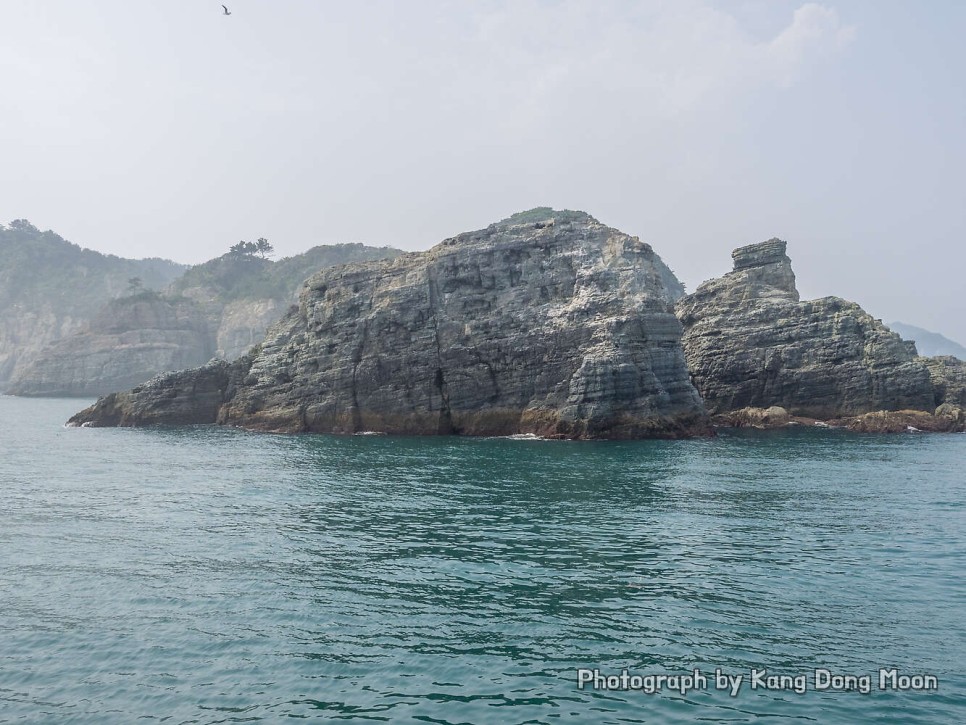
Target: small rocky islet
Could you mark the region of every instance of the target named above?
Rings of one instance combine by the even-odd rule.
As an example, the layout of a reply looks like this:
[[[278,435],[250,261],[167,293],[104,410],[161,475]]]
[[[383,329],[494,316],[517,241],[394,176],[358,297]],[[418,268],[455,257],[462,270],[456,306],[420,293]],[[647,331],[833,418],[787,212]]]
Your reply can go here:
[[[734,271],[707,282],[677,302],[676,311],[684,329],[682,341],[691,377],[715,423],[731,426],[775,427],[796,422],[824,422],[861,431],[898,432],[912,428],[935,431],[963,430],[966,401],[966,363],[954,357],[918,357],[914,343],[906,341],[854,303],[837,297],[801,301],[785,241],[774,239],[734,250]]]
[[[214,360],[199,367],[162,374],[129,391],[108,394],[70,419],[70,426],[138,426],[213,423],[277,432],[497,435],[531,434],[547,438],[622,439],[708,435],[715,425],[767,427],[820,421],[866,431],[966,430],[966,364],[956,358],[926,358],[854,303],[837,298],[800,301],[785,242],[776,239],[734,250],[734,271],[705,283],[689,296],[649,244],[603,224],[586,213],[540,208],[446,240],[426,252],[322,269],[305,282],[298,300],[255,348],[236,361]]]

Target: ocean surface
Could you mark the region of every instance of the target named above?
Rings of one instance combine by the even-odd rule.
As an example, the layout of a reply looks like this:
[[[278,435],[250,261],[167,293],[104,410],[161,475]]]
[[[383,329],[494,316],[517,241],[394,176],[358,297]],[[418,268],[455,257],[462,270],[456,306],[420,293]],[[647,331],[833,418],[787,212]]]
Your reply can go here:
[[[476,723],[763,723],[966,723],[966,435],[865,436],[820,429],[726,433],[709,440],[618,443],[551,442],[535,440],[258,435],[208,426],[169,430],[66,429],[63,422],[89,401],[0,398],[0,723],[277,723],[296,719],[371,722]],[[579,669],[641,677],[634,692],[578,686]],[[879,668],[936,677],[936,689],[879,689]],[[815,689],[814,670],[870,678],[871,688]],[[744,678],[736,695],[716,687],[714,672]],[[753,669],[784,676],[770,688],[749,682]],[[677,676],[654,695],[642,689],[661,674]],[[707,687],[685,687],[695,668],[708,675]],[[807,691],[798,694],[790,682],[807,674]]]

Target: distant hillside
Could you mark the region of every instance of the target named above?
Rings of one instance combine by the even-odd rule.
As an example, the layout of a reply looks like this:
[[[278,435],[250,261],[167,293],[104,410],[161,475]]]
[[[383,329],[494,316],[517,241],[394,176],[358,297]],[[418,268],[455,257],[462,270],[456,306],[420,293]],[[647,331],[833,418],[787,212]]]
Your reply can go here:
[[[75,311],[96,311],[108,300],[120,294],[127,288],[130,278],[139,277],[146,289],[163,289],[185,272],[188,266],[157,258],[133,260],[89,250],[67,241],[52,231],[41,231],[25,220],[16,220],[7,225],[0,224],[0,308],[16,302],[43,299],[51,302],[64,300],[64,305]]]
[[[889,328],[905,339],[915,341],[919,355],[930,357],[945,355],[953,356],[966,361],[966,347],[938,333],[926,330],[922,328],[900,322],[893,322],[888,324]]]
[[[342,264],[396,257],[404,252],[390,247],[371,247],[357,243],[315,246],[303,253],[275,261],[252,254],[226,254],[191,268],[168,289],[167,297],[174,301],[188,299],[200,305],[209,320],[214,336],[214,348],[219,356],[233,360],[261,340],[268,327],[281,317],[288,305],[296,301],[298,292],[305,280],[321,269]]]
[[[216,356],[234,360],[261,340],[269,326],[279,319],[295,299],[304,280],[322,268],[347,263],[398,256],[402,250],[368,247],[358,243],[314,247],[306,252],[274,262],[255,253],[231,252],[187,270],[161,294],[131,290],[105,305],[90,324],[48,346],[13,378],[7,392],[17,395],[42,396],[94,396],[136,385],[161,372],[199,365]]]
[[[143,289],[162,289],[184,273],[186,266],[162,259],[132,260],[81,248],[51,231],[41,231],[25,220],[15,220],[6,225],[0,224],[0,387],[34,358],[47,344],[79,330],[110,300],[125,292],[132,278],[139,278]]]

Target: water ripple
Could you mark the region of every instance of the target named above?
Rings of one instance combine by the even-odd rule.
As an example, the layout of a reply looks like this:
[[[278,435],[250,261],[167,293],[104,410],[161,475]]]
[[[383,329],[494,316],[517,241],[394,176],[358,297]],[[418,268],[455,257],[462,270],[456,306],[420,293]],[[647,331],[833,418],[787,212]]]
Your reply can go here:
[[[208,427],[173,430],[64,429],[61,424],[80,402],[0,398],[0,718],[5,722],[238,723],[300,718],[447,723],[668,722],[966,722],[966,539],[963,468],[966,436],[861,436],[830,430],[725,433],[714,440],[612,443],[354,437],[264,436]],[[576,688],[578,667],[649,674],[701,671],[803,673],[822,666],[838,673],[875,673],[880,666],[939,676],[939,692],[795,692],[744,689],[734,698],[715,690],[651,694]]]

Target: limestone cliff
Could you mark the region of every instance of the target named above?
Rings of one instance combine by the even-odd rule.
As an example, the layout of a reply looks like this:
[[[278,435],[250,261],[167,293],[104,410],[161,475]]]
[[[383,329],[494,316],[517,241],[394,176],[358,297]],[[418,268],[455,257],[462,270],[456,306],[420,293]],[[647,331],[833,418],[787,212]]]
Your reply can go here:
[[[704,407],[688,378],[670,294],[662,280],[662,263],[648,244],[603,225],[584,213],[537,210],[444,241],[433,249],[388,260],[324,269],[306,282],[297,305],[272,330],[253,355],[229,366],[166,375],[128,393],[109,396],[71,419],[74,424],[120,425],[212,421],[263,430],[338,432],[382,431],[387,433],[497,435],[524,433],[569,438],[621,438],[686,435],[708,431]],[[213,386],[222,385],[220,405],[191,406],[191,392],[202,378],[207,402]]]
[[[43,301],[23,300],[6,306],[0,310],[0,392],[6,392],[10,380],[20,375],[51,343],[80,331],[87,323],[94,311],[80,310],[72,313],[61,306]]]
[[[98,396],[120,387],[129,387],[142,382],[162,371],[175,370],[200,365],[210,359],[214,352],[208,323],[198,306],[184,299],[167,299],[155,293],[148,292],[110,302],[82,331],[53,343],[17,376],[8,392],[13,395],[34,396]]]
[[[280,319],[288,304],[289,300],[268,298],[269,299],[237,300],[227,303],[222,309],[216,333],[216,353],[219,357],[229,360],[233,360],[241,356],[262,340],[270,327]]]
[[[734,250],[734,271],[705,283],[677,303],[677,314],[684,327],[683,344],[692,379],[711,413],[724,413],[740,409],[779,406],[796,415],[827,419],[876,411],[909,409],[932,412],[936,405],[928,368],[916,355],[915,346],[906,342],[854,303],[835,297],[801,302],[784,241],[776,239]]]

